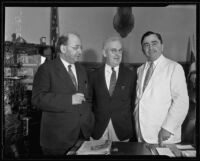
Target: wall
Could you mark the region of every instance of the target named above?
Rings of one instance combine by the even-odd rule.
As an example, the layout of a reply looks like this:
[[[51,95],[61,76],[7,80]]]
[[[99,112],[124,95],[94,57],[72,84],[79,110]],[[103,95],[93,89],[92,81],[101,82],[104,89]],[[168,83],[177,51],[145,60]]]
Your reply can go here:
[[[143,33],[150,30],[162,33],[165,50],[164,55],[177,61],[186,61],[188,39],[192,34],[196,35],[196,5],[171,5],[166,7],[132,7],[133,14],[135,18],[135,26],[131,33],[125,38],[123,40],[125,48],[124,62],[131,63],[143,62],[145,59],[141,50],[140,40]],[[113,18],[116,13],[116,7],[59,7],[59,17],[60,35],[71,31],[79,33],[81,36],[84,50],[83,51],[83,56],[81,61],[92,62],[102,62],[102,56],[101,52],[102,44],[106,37],[119,34],[113,29]],[[16,16],[21,17],[21,33],[23,38],[30,43],[39,43],[40,37],[45,36],[47,40],[47,44],[49,44],[50,16],[50,7],[7,7],[5,11],[5,40],[11,40],[11,34],[15,32],[19,29],[15,20]]]
[[[24,39],[28,42],[31,43],[35,43],[39,44],[40,42],[40,37],[44,36],[45,38],[46,36],[49,43],[50,31],[50,7],[6,7],[5,10],[5,39],[7,40],[11,40],[11,34],[14,33],[19,32],[20,28],[17,22],[16,22],[19,16],[21,20],[21,25],[20,23],[21,29],[21,34]]]

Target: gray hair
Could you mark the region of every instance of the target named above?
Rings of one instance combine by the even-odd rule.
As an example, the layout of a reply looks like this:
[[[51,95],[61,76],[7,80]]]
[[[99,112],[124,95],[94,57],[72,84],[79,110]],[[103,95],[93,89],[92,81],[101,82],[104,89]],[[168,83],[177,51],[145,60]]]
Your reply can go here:
[[[106,49],[107,44],[111,42],[117,41],[121,43],[123,47],[123,44],[121,38],[116,36],[111,36],[113,37],[110,37],[103,42],[103,49]]]

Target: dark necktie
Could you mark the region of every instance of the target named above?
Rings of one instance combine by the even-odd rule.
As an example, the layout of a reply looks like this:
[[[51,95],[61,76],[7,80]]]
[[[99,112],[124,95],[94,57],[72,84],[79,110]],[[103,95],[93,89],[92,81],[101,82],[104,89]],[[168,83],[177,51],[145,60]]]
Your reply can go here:
[[[78,87],[75,76],[74,75],[71,68],[71,65],[68,65],[68,72],[71,78],[74,85],[77,91]]]
[[[153,62],[150,62],[150,65],[147,71],[144,82],[143,87],[143,93],[145,89],[148,84],[149,81],[153,73]]]
[[[110,80],[110,83],[109,90],[110,95],[111,97],[115,88],[116,82],[116,72],[112,66],[112,72]]]

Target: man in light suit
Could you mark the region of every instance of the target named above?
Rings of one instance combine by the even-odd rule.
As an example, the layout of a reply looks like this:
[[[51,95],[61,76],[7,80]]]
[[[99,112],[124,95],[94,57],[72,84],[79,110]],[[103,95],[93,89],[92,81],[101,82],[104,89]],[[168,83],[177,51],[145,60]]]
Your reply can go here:
[[[93,110],[95,117],[95,123],[94,130],[92,135],[92,139],[99,139],[117,141],[129,141],[130,139],[134,140],[135,134],[135,130],[133,121],[133,117],[132,113],[134,108],[136,83],[136,72],[134,67],[132,71],[121,63],[123,51],[122,43],[120,38],[116,37],[110,37],[104,42],[103,49],[103,55],[105,59],[106,63],[101,66],[101,67],[90,74],[90,80],[92,91]]]
[[[137,134],[139,142],[145,142],[154,144],[158,143],[161,147],[165,143],[176,143],[181,142],[181,126],[187,114],[189,106],[189,101],[185,75],[182,66],[176,62],[166,58],[163,54],[163,42],[160,34],[149,31],[143,35],[141,40],[142,50],[147,59],[147,62],[138,68],[137,73],[138,75],[136,91],[137,89],[136,106],[134,113],[136,124]]]
[[[47,61],[39,67],[34,79],[32,95],[32,103],[37,107],[42,110],[41,128],[40,135],[40,144],[45,156],[64,156],[65,152],[69,150],[79,139],[88,139],[91,135],[92,130],[94,122],[94,118],[93,114],[91,110],[91,103],[87,102],[88,92],[88,86],[87,88],[88,81],[86,72],[83,66],[82,66],[77,62],[82,53],[81,41],[78,35],[73,33],[68,34],[60,37],[57,43],[58,56],[56,59]]]

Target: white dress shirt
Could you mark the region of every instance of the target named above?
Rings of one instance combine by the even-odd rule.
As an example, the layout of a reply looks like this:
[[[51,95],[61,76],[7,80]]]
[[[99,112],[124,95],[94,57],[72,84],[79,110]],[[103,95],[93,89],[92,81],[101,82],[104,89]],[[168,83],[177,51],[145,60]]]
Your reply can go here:
[[[109,91],[110,82],[110,80],[112,73],[112,68],[111,70],[112,67],[106,64],[105,67],[105,74],[106,84]],[[114,69],[116,73],[116,79],[117,81],[119,70],[119,66],[115,66],[117,67],[114,67]]]
[[[41,59],[40,64],[43,64],[45,62],[46,58],[47,57],[42,56],[40,57]]]
[[[73,64],[68,63],[68,62],[60,57],[60,58],[66,69],[68,72],[68,65],[71,65],[71,68],[76,80],[78,86],[77,74],[76,73],[75,65]]]

